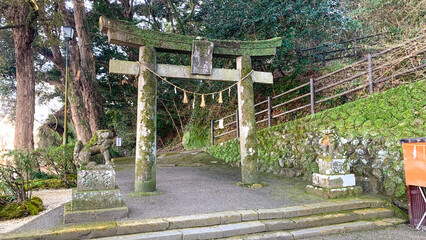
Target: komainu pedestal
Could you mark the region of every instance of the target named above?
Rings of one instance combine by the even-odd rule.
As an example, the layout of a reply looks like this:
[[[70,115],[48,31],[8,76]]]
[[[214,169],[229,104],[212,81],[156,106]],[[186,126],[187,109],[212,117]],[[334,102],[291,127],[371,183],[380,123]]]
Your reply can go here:
[[[65,205],[64,219],[64,223],[71,223],[97,221],[102,221],[113,220],[123,218],[128,216],[128,209],[122,200],[122,196],[120,190],[116,184],[115,175],[115,171],[111,165],[96,165],[90,164],[83,170],[79,170],[77,176],[77,188],[73,190],[71,203]]]

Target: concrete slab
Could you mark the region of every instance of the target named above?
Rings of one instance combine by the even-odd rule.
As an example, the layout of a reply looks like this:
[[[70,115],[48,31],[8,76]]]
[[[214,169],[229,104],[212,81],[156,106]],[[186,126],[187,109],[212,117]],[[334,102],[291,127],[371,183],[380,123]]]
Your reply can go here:
[[[103,238],[98,239],[100,240],[182,240],[182,233],[179,231],[175,230],[171,230],[169,231],[155,232],[147,233],[137,234],[122,236],[118,236]]]
[[[222,238],[223,236],[223,232],[219,229],[215,227],[207,227],[203,228],[194,228],[178,230],[183,234],[183,240],[192,240],[211,239]]]
[[[265,224],[262,223],[258,221],[254,221],[252,222],[247,222],[224,225],[221,225],[216,228],[220,230],[223,232],[223,237],[228,237],[232,236],[249,234],[254,233],[262,232],[266,231],[266,229]]]
[[[260,219],[258,217],[258,212],[257,212],[254,210],[237,210],[236,212],[240,214],[241,216],[242,221],[251,221]]]
[[[169,222],[166,221],[162,219],[147,219],[147,220],[125,221],[123,221],[117,222],[117,235],[129,234],[140,233],[150,232],[161,231],[167,230],[169,226]]]
[[[181,216],[166,218],[163,219],[169,223],[169,229],[178,229],[182,228],[199,227],[217,225],[221,223],[221,216],[218,214],[213,213],[211,214],[203,214],[195,215]]]

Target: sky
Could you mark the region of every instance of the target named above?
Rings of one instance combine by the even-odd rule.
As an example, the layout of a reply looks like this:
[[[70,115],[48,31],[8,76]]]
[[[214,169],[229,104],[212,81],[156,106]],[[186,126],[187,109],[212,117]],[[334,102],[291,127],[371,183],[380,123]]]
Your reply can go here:
[[[60,109],[64,105],[58,99],[54,99],[46,104],[40,104],[36,101],[35,113],[34,130],[33,134],[34,134],[35,143],[37,146],[38,139],[36,138],[37,134],[37,129],[43,124],[50,114],[55,112]],[[0,120],[0,151],[6,149],[13,149],[14,137],[14,133],[15,127],[11,123],[7,121],[7,116],[6,118]]]

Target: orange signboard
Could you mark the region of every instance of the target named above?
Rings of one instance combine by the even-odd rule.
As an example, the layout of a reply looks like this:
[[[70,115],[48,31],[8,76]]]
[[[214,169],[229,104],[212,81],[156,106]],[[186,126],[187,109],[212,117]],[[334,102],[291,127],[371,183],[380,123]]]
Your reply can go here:
[[[402,143],[403,147],[404,163],[405,170],[406,186],[410,185],[426,187],[426,142],[419,142],[417,143]]]

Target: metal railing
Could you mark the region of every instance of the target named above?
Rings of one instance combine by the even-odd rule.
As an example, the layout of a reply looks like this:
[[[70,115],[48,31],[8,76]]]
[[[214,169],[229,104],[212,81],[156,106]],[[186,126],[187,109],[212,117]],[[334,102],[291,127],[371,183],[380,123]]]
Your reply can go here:
[[[359,53],[363,50],[366,50],[366,46],[371,47],[379,44],[380,40],[384,35],[384,33],[378,33],[380,34],[368,35],[369,36],[356,37],[352,39],[339,42],[335,43],[325,43],[315,47],[303,49],[297,51],[298,60],[299,62],[304,58],[309,60],[312,62],[322,62],[322,65],[325,66],[327,62],[339,59],[348,58],[358,58],[361,54]]]
[[[333,99],[339,97],[364,89],[368,89],[368,95],[374,94],[375,87],[379,84],[392,79],[421,70],[426,74],[426,65],[425,58],[420,58],[420,64],[404,71],[385,76],[383,74],[374,80],[374,73],[387,67],[392,66],[388,61],[381,65],[374,66],[373,60],[415,41],[426,37],[426,33],[420,36],[390,49],[388,49],[376,54],[369,54],[364,58],[350,65],[317,78],[312,78],[307,82],[275,96],[269,96],[266,100],[259,102],[254,105],[255,108],[266,106],[259,111],[255,112],[256,124],[267,122],[267,127],[273,126],[273,120],[306,108],[310,108],[310,114],[314,114],[318,105]],[[236,132],[236,136],[239,137],[239,115],[238,111],[221,119],[224,121],[223,128],[215,127],[216,120],[211,120],[211,144],[214,145],[215,139]],[[332,79],[329,84],[325,80],[347,70],[352,70],[360,66],[365,69],[348,77],[338,80]],[[322,94],[324,97],[319,99],[314,95],[346,84],[349,89],[330,96]],[[413,58],[419,56],[424,56],[426,52],[425,47],[419,50],[411,53],[396,60],[400,64],[406,60],[412,62]],[[295,94],[297,96],[274,105],[274,102],[285,96],[289,96],[289,94]],[[286,108],[274,115],[274,111],[296,101],[298,103],[290,109]],[[215,137],[215,132],[219,130],[223,131]],[[365,81],[357,82],[361,77]]]

